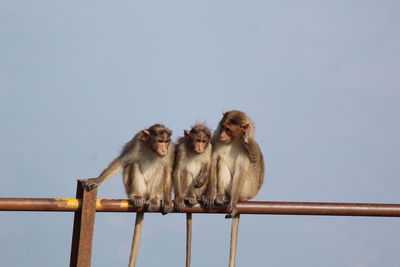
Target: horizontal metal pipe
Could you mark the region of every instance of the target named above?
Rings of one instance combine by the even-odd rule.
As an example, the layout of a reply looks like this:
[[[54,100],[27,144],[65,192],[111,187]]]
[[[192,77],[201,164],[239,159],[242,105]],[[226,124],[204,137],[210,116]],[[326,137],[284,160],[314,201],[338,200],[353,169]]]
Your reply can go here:
[[[267,214],[290,215],[311,215],[334,216],[371,216],[394,217],[400,217],[400,204],[383,204],[361,203],[330,203],[308,202],[267,202],[249,201],[238,203],[238,213],[245,214]],[[74,212],[81,209],[81,199],[58,199],[36,198],[0,198],[0,211],[61,211]],[[96,199],[96,212],[132,212],[143,211],[143,209],[135,208],[127,199]],[[191,207],[184,207],[180,213],[205,213],[224,214],[228,212],[226,208],[206,209],[198,205]]]
[[[61,199],[39,198],[0,198],[0,211],[68,211],[72,212],[76,211],[81,208],[81,199]]]

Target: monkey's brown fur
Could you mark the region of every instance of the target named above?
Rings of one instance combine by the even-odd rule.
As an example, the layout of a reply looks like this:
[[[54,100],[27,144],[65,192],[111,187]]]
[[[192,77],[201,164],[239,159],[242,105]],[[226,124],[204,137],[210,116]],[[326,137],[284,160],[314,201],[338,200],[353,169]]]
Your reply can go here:
[[[175,196],[175,207],[177,211],[180,211],[185,201],[190,207],[202,200],[208,180],[211,162],[211,156],[212,148],[210,142],[212,134],[209,128],[202,124],[198,124],[193,126],[190,131],[184,130],[184,136],[179,139],[176,148],[176,154],[173,175],[173,180]],[[187,213],[187,225],[186,256],[186,267],[190,266],[191,251],[192,213]]]
[[[213,149],[211,171],[205,202],[207,206],[211,207],[215,204],[219,206],[228,204],[230,213],[228,217],[233,217],[232,223],[230,261],[229,266],[233,267],[235,263],[237,236],[239,221],[239,214],[237,214],[237,205],[238,201],[245,201],[255,197],[264,182],[264,164],[262,152],[254,138],[254,126],[252,121],[244,112],[233,110],[234,111],[225,112],[220,122],[212,140]]]
[[[173,203],[171,199],[171,195],[172,181],[171,176],[174,158],[174,146],[170,144],[170,138],[172,131],[160,124],[155,124],[149,128],[138,132],[124,147],[119,157],[113,160],[107,168],[96,178],[91,178],[82,180],[83,185],[87,190],[91,190],[118,173],[123,170],[123,181],[127,195],[135,207],[146,207],[149,211],[153,211],[161,207],[161,198],[163,198],[162,210],[164,214],[173,211]],[[143,212],[138,212],[136,217],[134,235],[132,245],[129,267],[135,266],[140,240],[144,214]]]

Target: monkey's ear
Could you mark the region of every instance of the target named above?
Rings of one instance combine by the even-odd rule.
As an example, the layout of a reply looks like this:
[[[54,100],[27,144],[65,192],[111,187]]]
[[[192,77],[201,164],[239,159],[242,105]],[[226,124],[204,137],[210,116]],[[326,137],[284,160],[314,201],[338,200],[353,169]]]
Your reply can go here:
[[[142,130],[142,139],[143,141],[147,141],[149,138],[150,132],[147,130]]]
[[[228,114],[228,111],[224,111],[222,112],[223,116],[224,116]]]
[[[190,136],[190,132],[188,130],[184,130],[184,135],[185,137],[189,137]]]

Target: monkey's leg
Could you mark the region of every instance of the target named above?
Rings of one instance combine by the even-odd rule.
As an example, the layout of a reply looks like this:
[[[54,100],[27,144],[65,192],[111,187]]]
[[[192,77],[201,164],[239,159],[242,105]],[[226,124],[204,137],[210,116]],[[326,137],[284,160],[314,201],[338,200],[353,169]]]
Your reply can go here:
[[[148,211],[154,211],[160,208],[161,206],[161,201],[164,191],[163,176],[161,175],[158,177],[156,177],[148,182],[147,187],[146,193],[148,194],[149,198],[148,205],[147,207]]]
[[[219,160],[214,157],[212,159],[210,170],[210,174],[208,182],[207,181],[206,193],[202,198],[203,205],[207,208],[209,208],[213,207],[216,195],[217,187],[217,161]]]
[[[230,248],[230,252],[229,267],[235,267],[235,263],[237,248],[238,231],[239,227],[240,214],[236,214],[232,219],[231,228],[231,233]]]
[[[143,175],[140,170],[139,165],[135,163],[125,167],[123,174],[123,180],[128,197],[134,205],[134,206],[138,208],[142,208],[145,203],[146,185]]]
[[[232,183],[232,176],[228,166],[225,161],[226,160],[220,159],[219,160],[217,166],[217,189],[216,204],[221,206],[226,204],[228,201],[228,197],[227,199],[226,193],[231,191]]]
[[[197,201],[194,184],[194,180],[193,173],[189,172],[186,172],[185,175],[186,175],[185,179],[186,183],[186,188],[188,189],[185,193],[185,200],[189,206],[194,206],[197,202]]]
[[[134,267],[136,264],[137,257],[139,249],[143,224],[144,214],[143,212],[137,212],[136,217],[132,242],[130,258],[128,267]]]
[[[186,216],[186,267],[190,267],[191,255],[191,248],[192,230],[192,213],[187,213]]]
[[[246,192],[244,192],[245,185],[245,181],[250,179],[254,179],[252,177],[248,177],[248,172],[245,171],[247,167],[248,166],[236,166],[230,190],[230,194],[229,213],[231,213],[227,215],[226,218],[232,218],[237,212],[237,204],[239,200],[246,200],[242,197],[244,196]]]
[[[163,198],[161,208],[161,213],[164,215],[173,211],[174,207],[174,203],[171,198],[173,188],[172,173],[172,169],[168,167],[166,167],[165,166],[162,184],[162,196]]]
[[[178,170],[176,170],[173,177],[174,181],[174,190],[175,196],[174,203],[174,207],[176,211],[180,212],[181,210],[184,206],[184,196],[185,192],[184,189],[186,188],[184,182],[184,174],[182,171]]]

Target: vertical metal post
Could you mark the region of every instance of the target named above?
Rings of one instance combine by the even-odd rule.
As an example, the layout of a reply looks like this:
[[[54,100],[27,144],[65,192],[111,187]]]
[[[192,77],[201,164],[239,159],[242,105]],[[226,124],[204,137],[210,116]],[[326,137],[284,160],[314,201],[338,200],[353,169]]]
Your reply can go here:
[[[186,216],[186,267],[190,267],[191,259],[191,251],[192,233],[192,213],[187,213]]]
[[[76,211],[74,217],[74,221],[72,241],[71,248],[70,267],[90,267],[91,263],[92,244],[93,238],[94,226],[96,207],[97,187],[89,192],[83,189],[82,185],[80,181],[77,181],[77,187],[76,198],[81,200],[81,207]]]

